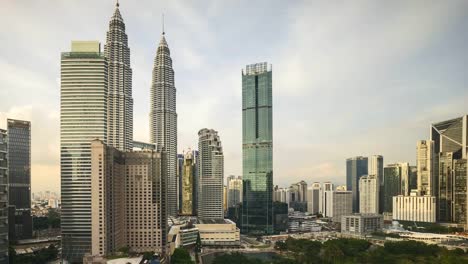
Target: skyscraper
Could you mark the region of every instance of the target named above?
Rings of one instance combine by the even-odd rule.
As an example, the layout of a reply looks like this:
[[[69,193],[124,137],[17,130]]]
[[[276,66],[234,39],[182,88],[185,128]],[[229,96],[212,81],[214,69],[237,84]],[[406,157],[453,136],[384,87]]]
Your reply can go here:
[[[188,151],[184,153],[183,163],[182,168],[182,176],[180,192],[181,192],[180,207],[181,207],[180,212],[181,215],[195,215],[195,206],[196,184],[196,158],[193,151],[189,149]]]
[[[379,185],[382,186],[383,184],[384,171],[383,170],[384,165],[383,156],[379,155],[373,155],[368,158],[368,176],[375,175]]]
[[[269,234],[273,232],[273,215],[272,204],[273,182],[273,169],[272,106],[272,69],[264,62],[245,66],[247,67],[242,73],[242,87],[243,147],[243,199],[241,232],[246,233]]]
[[[468,158],[468,115],[464,115],[464,116],[440,122],[432,124],[431,127],[430,139],[434,142],[434,152],[439,153],[452,152],[455,159],[464,159]]]
[[[91,140],[99,139],[106,143],[107,135],[107,62],[100,50],[100,43],[96,41],[72,41],[71,52],[62,52],[61,59],[61,189],[62,206],[61,215],[62,249],[64,258],[73,262],[81,262],[84,254],[91,251]]]
[[[434,141],[421,140],[417,142],[417,188],[420,195],[435,195],[435,188],[434,165],[435,154],[434,149]]]
[[[311,187],[308,188],[307,199],[307,212],[311,213],[312,214],[316,214],[320,212],[320,206],[319,206],[322,199],[320,198],[321,192],[322,192],[320,183],[316,182],[314,182]]]
[[[352,196],[353,212],[355,213],[359,212],[359,179],[363,176],[368,174],[368,158],[366,157],[359,156],[357,157],[350,158],[346,160],[346,168],[347,186],[347,190],[352,192]]]
[[[379,214],[379,187],[378,179],[376,175],[370,175],[368,176],[364,176],[360,178],[359,188],[360,200],[360,209],[359,213],[370,214]]]
[[[242,189],[243,191],[242,184],[242,177],[240,176],[236,176],[232,175],[227,178],[227,191],[228,189],[227,198],[227,206],[229,207],[233,207],[242,202]]]
[[[223,198],[224,160],[222,145],[217,130],[203,128],[199,132],[199,141],[198,145],[199,149],[198,170],[199,187],[198,196],[198,217],[203,220],[222,220],[224,217],[223,202]]]
[[[390,164],[384,167],[384,177],[383,194],[380,196],[384,198],[381,204],[384,207],[379,210],[382,212],[393,212],[393,201],[392,197],[400,195],[406,196],[410,195],[408,186],[409,187],[408,183],[410,170],[409,163],[400,163]]]
[[[177,171],[177,124],[176,101],[176,89],[174,83],[174,71],[172,67],[172,61],[169,48],[165,38],[165,32],[163,32],[156,54],[154,61],[154,66],[152,76],[152,82],[150,96],[150,141],[165,149],[168,154],[168,177],[167,181],[168,211],[169,215],[176,216],[178,211],[177,176],[176,169]]]
[[[107,32],[106,43],[104,47],[104,51],[108,66],[108,74],[107,79],[108,83],[107,130],[107,143],[112,146],[122,151],[129,151],[132,149],[133,133],[133,109],[132,86],[132,70],[130,66],[130,50],[128,46],[128,38],[125,32],[125,24],[119,10],[119,5],[117,1],[114,13],[109,23],[109,29]]]
[[[3,243],[0,243],[0,263],[8,263],[9,242],[8,237],[8,140],[7,131],[3,129],[0,129],[0,238]]]
[[[9,171],[8,178],[9,188],[8,192],[9,200],[8,205],[15,207],[12,209],[18,217],[10,216],[10,240],[26,239],[32,237],[31,197],[31,123],[27,121],[7,119],[8,143],[8,151]]]

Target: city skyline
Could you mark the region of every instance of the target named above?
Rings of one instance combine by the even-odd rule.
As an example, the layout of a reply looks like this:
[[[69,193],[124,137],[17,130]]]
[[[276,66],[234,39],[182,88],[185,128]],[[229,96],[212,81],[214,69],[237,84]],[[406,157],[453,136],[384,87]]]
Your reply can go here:
[[[304,179],[309,182],[330,180],[335,183],[345,183],[345,159],[353,156],[383,154],[386,164],[405,162],[415,165],[414,149],[416,140],[428,140],[429,124],[468,113],[466,83],[462,66],[468,57],[462,46],[466,41],[465,33],[455,38],[468,22],[468,17],[462,13],[468,3],[394,3],[389,6],[366,3],[335,6],[331,4],[290,5],[286,9],[277,1],[270,7],[271,13],[253,17],[262,5],[254,2],[250,12],[236,4],[221,7],[213,3],[209,6],[175,2],[161,7],[149,2],[136,5],[126,1],[120,3],[132,52],[131,66],[134,71],[134,139],[148,142],[149,91],[154,50],[159,40],[162,11],[166,14],[166,31],[174,57],[174,69],[177,73],[179,128],[179,150],[197,146],[197,131],[204,127],[213,127],[222,135],[225,160],[225,174],[242,175],[241,128],[241,76],[240,69],[247,63],[266,61],[272,62],[276,74],[273,80],[275,145],[274,152],[274,185],[286,186]],[[90,2],[76,1],[65,4],[54,1],[57,11],[52,11],[43,3],[8,3],[0,13],[0,21],[12,25],[0,33],[6,47],[0,52],[1,86],[0,96],[11,98],[0,107],[0,128],[6,128],[6,118],[32,121],[32,192],[49,189],[57,192],[60,184],[59,155],[59,52],[69,50],[70,40],[95,39],[105,43],[105,34],[115,3],[109,1],[87,6]],[[241,33],[257,37],[246,43],[252,50],[230,44],[232,36],[215,29],[221,27],[239,38]],[[251,23],[258,24],[274,15],[278,17],[260,34],[241,19],[251,15]],[[29,37],[37,37],[38,31],[42,35],[39,42],[31,48]],[[392,10],[381,19],[375,16],[387,9]],[[287,36],[288,41],[277,41],[278,35]],[[360,30],[346,33],[353,25]],[[297,55],[290,55],[291,48],[297,49]],[[289,157],[289,153],[297,153],[295,160]],[[342,40],[337,44],[333,42],[338,36]],[[25,54],[24,58],[18,58],[17,53]],[[47,17],[40,11],[47,9]],[[317,153],[311,160],[309,153]],[[233,13],[223,19],[229,10]],[[294,142],[288,140],[293,135]]]

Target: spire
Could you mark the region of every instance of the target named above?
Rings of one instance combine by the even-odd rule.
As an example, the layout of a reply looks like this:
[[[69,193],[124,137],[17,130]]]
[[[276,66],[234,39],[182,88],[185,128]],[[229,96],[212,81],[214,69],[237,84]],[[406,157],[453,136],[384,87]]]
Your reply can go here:
[[[116,2],[116,6],[118,9],[119,5],[119,1],[117,0]]]
[[[162,35],[164,36],[165,35],[164,22],[164,12],[162,15]]]
[[[111,19],[114,20],[114,19],[123,21],[122,17],[119,10],[119,1],[117,0],[116,2],[115,9],[114,13]]]

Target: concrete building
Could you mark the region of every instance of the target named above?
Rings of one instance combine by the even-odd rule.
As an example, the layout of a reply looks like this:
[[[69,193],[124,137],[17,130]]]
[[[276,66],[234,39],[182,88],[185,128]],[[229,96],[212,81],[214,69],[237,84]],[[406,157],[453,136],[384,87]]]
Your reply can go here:
[[[3,241],[0,244],[0,263],[8,263],[9,246],[8,233],[9,226],[8,225],[8,161],[8,138],[7,131],[3,129],[0,129],[0,241]]]
[[[287,203],[289,207],[290,198],[290,196],[289,192],[290,192],[289,188],[281,188],[277,186],[275,186],[274,191],[273,200],[274,202],[278,202]]]
[[[8,195],[9,199],[8,203],[10,207],[14,207],[14,214],[10,217],[9,234],[10,241],[15,241],[21,239],[27,239],[32,238],[32,231],[31,200],[31,123],[27,121],[7,119],[8,147],[8,159],[9,163],[8,184]]]
[[[321,187],[320,183],[316,182],[314,182],[311,187],[308,188],[307,193],[307,212],[311,213],[312,214],[316,214],[320,212],[320,206],[319,206],[321,201],[320,197],[321,193]]]
[[[384,167],[384,179],[383,194],[380,196],[384,199],[381,204],[384,207],[379,211],[384,212],[393,212],[393,201],[392,197],[395,196],[402,195],[406,196],[410,194],[409,185],[409,178],[410,168],[408,163],[401,162],[401,163],[390,164]]]
[[[232,175],[227,178],[227,207],[232,207],[237,205],[238,204],[242,203],[242,191],[243,193],[242,184],[242,177],[240,176],[234,176]]]
[[[85,253],[91,252],[91,140],[98,139],[107,142],[107,100],[108,92],[107,85],[108,69],[106,59],[100,49],[100,43],[96,41],[72,41],[71,52],[65,52],[61,54],[61,119],[60,127],[61,145],[61,193],[62,203],[61,218],[62,246],[63,258],[72,262],[81,262]]]
[[[375,175],[377,179],[379,186],[383,186],[384,169],[384,165],[383,156],[379,155],[373,155],[368,158],[368,175],[370,176]]]
[[[357,157],[350,158],[346,160],[346,179],[347,191],[351,191],[352,193],[353,212],[359,212],[359,179],[363,176],[368,174],[368,158],[366,157],[359,156]]]
[[[273,131],[272,104],[273,106],[272,91],[272,68],[265,62],[248,65],[242,72],[242,121],[243,181],[243,197],[241,229],[243,233],[256,234],[273,234],[273,207],[272,203],[273,197]]]
[[[410,196],[403,196],[401,195],[393,197],[393,220],[411,221],[422,222],[427,222],[436,223],[436,196],[421,196],[417,195],[417,192],[412,192]]]
[[[454,179],[453,202],[453,213],[452,218],[454,222],[460,224],[465,225],[465,230],[468,230],[468,223],[467,218],[468,220],[467,197],[467,187],[468,183],[467,181],[468,177],[467,163],[467,159],[454,160]]]
[[[324,215],[325,210],[326,212],[326,207],[325,192],[334,190],[334,184],[330,182],[324,182],[321,189],[319,199],[319,212],[323,214]],[[346,191],[346,188],[345,190],[342,191]]]
[[[223,199],[224,159],[222,145],[217,130],[203,128],[199,132],[199,141],[198,145],[199,149],[198,173],[199,177],[198,206],[198,217],[203,220],[211,220],[209,219],[219,220],[224,218]]]
[[[161,147],[164,147],[168,154],[167,165],[168,171],[167,180],[168,214],[171,216],[176,216],[178,212],[178,193],[177,189],[178,184],[177,177],[177,124],[176,101],[176,90],[174,80],[174,71],[172,65],[172,61],[169,48],[165,36],[165,32],[162,32],[162,36],[155,55],[150,96],[150,142],[156,144]]]
[[[92,216],[91,220],[92,226],[92,255],[108,256],[114,253],[122,247],[129,247],[130,251],[139,252],[153,251],[162,255],[166,254],[167,238],[166,177],[167,169],[165,165],[166,153],[152,150],[129,152],[123,152],[107,146],[101,140],[93,140],[91,154],[92,166],[92,177],[91,181],[92,197]]]
[[[196,158],[193,151],[189,149],[189,150],[184,153],[183,158],[180,189],[180,215],[195,215],[196,211],[196,195],[197,189],[196,185],[197,181],[196,172]]]
[[[417,149],[416,147],[417,155],[417,178],[418,176],[417,184],[417,188],[421,196],[422,195],[435,195],[435,187],[434,166],[435,162],[434,141],[421,140],[417,142]]]
[[[215,220],[205,221],[201,220],[199,224],[195,224],[195,227],[198,228],[202,245],[207,246],[240,246],[240,230],[235,223],[228,219],[222,220]]]
[[[132,72],[130,60],[130,50],[128,46],[128,38],[125,32],[125,25],[119,9],[119,4],[117,3],[114,13],[109,23],[109,28],[106,35],[106,43],[104,47],[104,52],[108,65],[107,77],[108,87],[107,108],[108,112],[107,121],[107,144],[116,148],[122,151],[128,151],[132,150],[133,136],[133,109],[132,86]]]
[[[350,215],[352,212],[352,191],[325,191],[325,202],[326,206],[325,209],[324,216],[331,218],[333,222],[341,222],[341,217],[344,215]]]
[[[364,176],[360,178],[359,188],[360,200],[360,205],[359,209],[361,214],[379,214],[379,192],[380,186],[376,175],[370,175],[368,176]]]
[[[383,216],[378,214],[354,214],[352,215],[346,215],[342,217],[341,226],[341,233],[346,234],[361,236],[367,235],[377,231],[381,231],[383,227]]]

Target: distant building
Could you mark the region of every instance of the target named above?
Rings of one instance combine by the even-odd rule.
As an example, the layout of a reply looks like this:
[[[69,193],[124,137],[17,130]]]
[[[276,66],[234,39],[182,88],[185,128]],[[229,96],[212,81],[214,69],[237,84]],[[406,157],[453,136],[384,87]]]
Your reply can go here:
[[[227,205],[228,207],[232,207],[238,204],[242,203],[242,177],[240,176],[234,176],[232,175],[227,178]]]
[[[289,189],[289,204],[290,208],[292,208],[296,211],[306,212],[307,208],[307,183],[304,181],[302,181],[291,185]]]
[[[196,152],[189,149],[189,150],[184,153],[181,167],[180,200],[180,215],[195,215],[196,211],[196,197],[197,189],[196,156],[194,155]]]
[[[368,158],[368,175],[370,176],[375,175],[379,185],[381,186],[383,185],[384,169],[383,171],[384,165],[383,156],[379,155],[373,155]]]
[[[312,214],[316,214],[320,212],[320,204],[321,198],[320,200],[321,191],[321,187],[320,183],[316,182],[314,182],[311,187],[308,188],[307,195],[307,212],[308,212]]]
[[[348,215],[342,216],[341,227],[341,233],[354,235],[361,236],[367,235],[377,231],[381,231],[383,227],[383,216],[378,214],[354,214],[352,215]]]
[[[383,193],[381,196],[383,199],[382,205],[383,205],[381,212],[393,212],[393,196],[404,195],[406,196],[409,195],[409,176],[410,170],[409,163],[396,163],[385,166],[384,171],[384,180]]]
[[[198,217],[203,220],[211,220],[209,219],[219,220],[224,218],[223,201],[224,158],[221,141],[216,130],[203,128],[199,132],[199,141],[198,145],[199,149],[198,176],[199,181],[198,190]]]
[[[456,223],[465,224],[465,230],[468,230],[468,223],[467,218],[468,220],[467,197],[467,177],[468,173],[467,166],[467,159],[454,160],[454,191],[453,195],[454,199],[453,216],[453,221]]]
[[[379,214],[379,192],[380,186],[378,182],[378,179],[376,175],[370,175],[368,176],[364,176],[360,178],[359,188],[360,200],[360,205],[359,209],[361,214]]]
[[[333,191],[334,189],[334,184],[330,182],[324,182],[321,189],[319,198],[320,202],[319,207],[319,212],[324,215],[324,213],[326,210],[326,206],[325,193],[328,191]],[[342,191],[346,191],[346,188],[345,190]]]
[[[417,174],[418,178],[417,183],[417,188],[421,196],[428,195],[430,196],[435,194],[435,187],[434,166],[435,162],[434,141],[421,140],[417,142]]]
[[[410,196],[403,196],[401,195],[393,197],[393,220],[409,221],[424,222],[436,223],[436,196],[418,196],[416,192],[412,192]]]
[[[227,202],[228,198],[226,197],[228,197],[227,186],[225,185],[223,185],[223,210],[226,215],[227,211],[227,207],[228,209]]]
[[[273,221],[274,231],[275,233],[286,232],[288,228],[288,220],[289,222],[288,215],[288,204],[283,202],[273,202]]]
[[[325,217],[333,218],[332,219],[333,222],[341,222],[341,217],[344,215],[348,215],[352,213],[352,191],[325,191],[325,200],[326,206],[324,214]]]
[[[199,224],[195,224],[195,227],[198,228],[202,245],[207,246],[240,246],[240,230],[235,223],[228,219],[223,220],[221,219],[219,220],[213,220],[205,221],[201,220]]]
[[[336,187],[336,191],[346,191],[347,190],[346,185],[341,185]]]
[[[352,191],[352,202],[353,206],[352,211],[356,213],[359,212],[359,179],[363,176],[368,174],[368,158],[366,157],[359,156],[357,157],[350,158],[346,160],[346,169],[347,191]]]
[[[7,194],[8,188],[8,140],[7,131],[3,129],[0,129],[0,240],[4,243],[0,243],[0,263],[8,263],[9,244],[8,235],[8,192]]]

